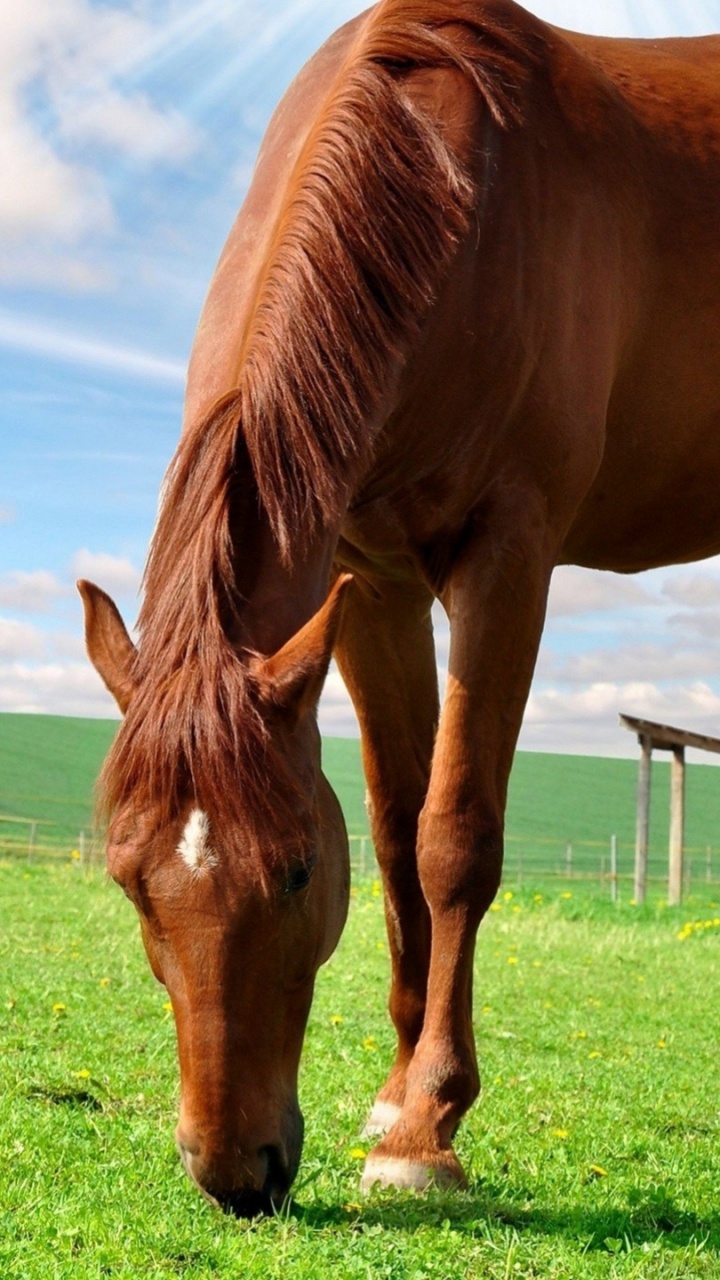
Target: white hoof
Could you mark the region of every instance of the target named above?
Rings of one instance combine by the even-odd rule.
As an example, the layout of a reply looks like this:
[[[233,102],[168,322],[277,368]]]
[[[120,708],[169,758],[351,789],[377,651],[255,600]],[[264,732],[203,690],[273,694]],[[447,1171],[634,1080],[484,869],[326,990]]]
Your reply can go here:
[[[374,1104],[362,1133],[362,1138],[380,1137],[385,1135],[393,1126],[401,1113],[401,1107],[378,1099]]]
[[[441,1185],[434,1170],[420,1163],[394,1158],[374,1158],[371,1154],[366,1161],[359,1189],[364,1193],[370,1192],[375,1186],[414,1190],[418,1192],[424,1191],[434,1183]]]

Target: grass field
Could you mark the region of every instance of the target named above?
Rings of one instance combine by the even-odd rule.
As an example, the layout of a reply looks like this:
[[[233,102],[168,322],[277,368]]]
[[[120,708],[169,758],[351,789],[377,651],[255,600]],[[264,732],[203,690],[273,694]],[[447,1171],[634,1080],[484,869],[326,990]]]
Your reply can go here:
[[[517,755],[511,781],[507,823],[507,879],[514,884],[520,875],[532,878],[564,869],[567,844],[572,843],[574,872],[598,875],[603,857],[607,868],[611,834],[618,837],[621,869],[628,877],[633,865],[636,770],[635,761],[521,752]],[[10,714],[0,714],[0,815],[39,819],[37,844],[50,843],[65,852],[75,847],[82,829],[91,838],[93,785],[118,722]],[[705,877],[707,848],[715,851],[714,874],[720,880],[720,771],[716,766],[693,764],[687,770],[687,814],[686,843],[694,879]],[[324,745],[324,766],[342,802],[350,835],[359,837],[368,831],[358,741],[328,738]],[[659,756],[653,766],[650,874],[660,879],[666,875],[669,801],[669,763]],[[0,820],[0,842],[14,842],[26,849],[29,826]]]
[[[367,879],[355,887],[349,924],[338,952],[320,976],[306,1044],[300,1091],[308,1132],[294,1206],[277,1218],[248,1224],[224,1217],[203,1202],[184,1177],[172,1145],[178,1089],[173,1027],[164,992],[151,977],[141,951],[134,911],[99,870],[84,870],[68,860],[31,864],[0,862],[0,1118],[4,1155],[0,1170],[0,1276],[20,1280],[138,1279],[349,1280],[685,1280],[720,1277],[718,1062],[720,907],[712,898],[694,900],[679,913],[659,906],[613,908],[575,889],[505,891],[482,927],[476,966],[476,1017],[485,1092],[459,1134],[458,1149],[470,1176],[469,1192],[421,1197],[383,1191],[362,1200],[356,1189],[364,1150],[359,1135],[365,1113],[389,1063],[393,1037],[386,1016],[387,962],[379,888]]]

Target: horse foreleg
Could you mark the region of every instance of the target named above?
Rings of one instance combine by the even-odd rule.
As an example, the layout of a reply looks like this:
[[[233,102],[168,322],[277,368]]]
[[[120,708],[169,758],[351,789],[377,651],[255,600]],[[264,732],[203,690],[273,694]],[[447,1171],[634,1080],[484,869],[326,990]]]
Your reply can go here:
[[[437,681],[430,611],[433,597],[424,586],[416,584],[360,581],[348,597],[335,656],[354,703],[361,728],[370,823],[383,885],[388,941],[392,970],[389,1009],[398,1036],[394,1065],[371,1110],[365,1133],[377,1136],[391,1127],[405,1102],[406,1074],[424,1023],[430,948],[430,917],[418,876],[416,854],[418,817],[425,800],[438,715]]]
[[[407,1071],[405,1101],[396,1124],[367,1158],[363,1181],[365,1189],[376,1183],[421,1188],[434,1181],[442,1185],[464,1185],[464,1173],[451,1145],[459,1121],[476,1097],[480,1087],[472,1024],[472,970],[476,931],[499,886],[502,864],[504,811],[508,778],[541,633],[555,542],[545,524],[543,501],[532,492],[507,493],[483,514],[450,572],[442,594],[451,624],[449,675],[426,801],[419,821],[418,867],[421,886],[431,916],[431,953],[423,1029]]]

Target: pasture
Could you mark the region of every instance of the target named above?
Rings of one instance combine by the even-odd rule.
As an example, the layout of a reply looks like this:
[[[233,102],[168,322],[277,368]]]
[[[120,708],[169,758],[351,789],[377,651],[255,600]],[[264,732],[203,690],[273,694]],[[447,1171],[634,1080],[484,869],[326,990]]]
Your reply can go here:
[[[507,818],[506,881],[511,886],[568,874],[567,853],[571,845],[573,875],[598,880],[603,868],[608,874],[610,836],[618,837],[621,891],[630,896],[634,852],[637,763],[633,760],[518,752],[511,777]],[[93,785],[119,722],[0,713],[0,848],[26,856],[30,820],[40,820],[36,835],[37,848],[64,855],[77,847],[80,831],[85,833],[89,857],[93,838]],[[707,880],[709,850],[712,879],[720,881],[720,771],[713,765],[691,763],[687,772],[686,870],[694,882]],[[359,743],[349,739],[325,739],[323,764],[342,804],[352,843],[354,864],[360,869],[360,842],[368,833]],[[653,766],[649,873],[658,892],[667,874],[667,857],[670,771],[666,756],[656,755]],[[25,824],[3,822],[3,815],[28,819]],[[365,866],[372,871],[370,842]],[[98,843],[94,854],[99,861],[103,853]]]
[[[274,1219],[247,1224],[223,1217],[204,1203],[183,1174],[173,1144],[178,1089],[174,1029],[165,994],[150,975],[140,944],[134,911],[101,870],[72,857],[78,828],[91,825],[91,785],[115,724],[0,715],[1,811],[52,821],[55,840],[45,855],[7,852],[0,862],[0,1123],[6,1155],[0,1171],[0,1275],[28,1280],[104,1277],[278,1277],[398,1280],[627,1278],[667,1280],[720,1275],[720,1119],[715,1029],[720,1021],[720,994],[715,983],[720,953],[720,887],[698,877],[680,911],[664,908],[662,882],[653,883],[646,909],[631,906],[629,883],[622,882],[620,906],[610,906],[606,884],[557,878],[570,839],[579,859],[596,860],[609,832],[616,832],[631,868],[635,762],[519,754],[512,781],[506,885],[481,930],[476,960],[475,1009],[484,1092],[460,1132],[457,1149],[471,1177],[468,1193],[420,1197],[388,1191],[361,1198],[356,1187],[367,1146],[360,1137],[363,1119],[390,1059],[393,1037],[385,1011],[389,973],[379,886],[371,874],[355,877],[350,917],[340,948],[319,979],[303,1060],[300,1093],[308,1131],[293,1207]],[[341,797],[353,836],[367,832],[357,743],[337,740],[325,745],[326,766]],[[720,774],[707,765],[689,769],[689,839],[702,851],[720,832]],[[659,873],[665,864],[667,766],[654,766],[654,861]]]
[[[421,1197],[388,1191],[361,1198],[356,1186],[363,1156],[362,1122],[391,1053],[391,1031],[386,1017],[387,963],[379,886],[369,878],[355,885],[348,927],[336,956],[320,974],[303,1060],[300,1094],[308,1128],[294,1206],[274,1219],[245,1223],[224,1217],[203,1202],[183,1174],[173,1146],[177,1084],[173,1025],[164,994],[147,969],[132,908],[99,869],[84,869],[68,858],[33,865],[7,859],[0,864],[0,1118],[5,1152],[0,1174],[0,1274],[24,1279],[210,1277],[404,1280],[629,1278],[646,1280],[717,1276],[720,1271],[720,1136],[716,1031],[720,1016],[720,993],[715,982],[720,954],[720,904],[708,895],[675,912],[655,903],[642,910],[600,902],[581,887],[505,890],[480,931],[474,1001],[485,1091],[462,1128],[457,1147],[470,1176],[469,1192]]]

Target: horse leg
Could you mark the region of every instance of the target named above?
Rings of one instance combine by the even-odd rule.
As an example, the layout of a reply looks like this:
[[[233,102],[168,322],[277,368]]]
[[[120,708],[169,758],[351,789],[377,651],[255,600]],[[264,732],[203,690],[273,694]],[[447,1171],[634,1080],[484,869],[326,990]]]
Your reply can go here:
[[[418,816],[425,800],[438,715],[437,679],[431,619],[432,594],[420,583],[360,582],[348,596],[335,655],[360,721],[371,830],[383,882],[386,922],[392,970],[389,1010],[397,1033],[397,1049],[393,1067],[371,1110],[364,1134],[378,1136],[392,1126],[404,1103],[406,1073],[423,1026],[430,950],[430,922],[428,909],[419,881],[416,857]]]
[[[424,1026],[406,1074],[405,1102],[397,1122],[367,1158],[362,1185],[366,1190],[376,1183],[421,1189],[433,1181],[440,1185],[465,1185],[465,1176],[451,1143],[461,1118],[477,1096],[480,1086],[472,1024],[472,969],[476,930],[499,887],[502,863],[504,811],[508,779],[543,624],[548,586],[558,540],[548,528],[543,497],[524,487],[487,501],[449,572],[441,594],[450,619],[451,637],[448,684],[435,748],[430,783],[418,830],[418,871],[431,919],[431,952]]]

